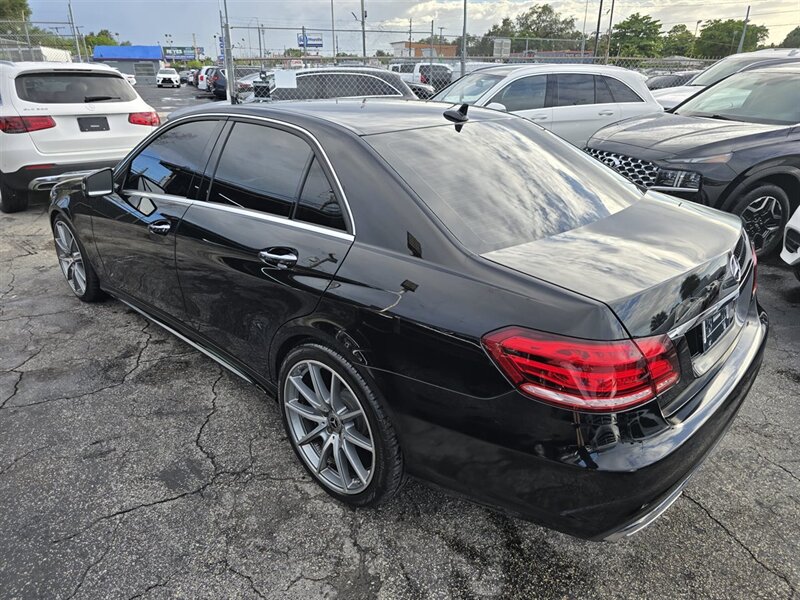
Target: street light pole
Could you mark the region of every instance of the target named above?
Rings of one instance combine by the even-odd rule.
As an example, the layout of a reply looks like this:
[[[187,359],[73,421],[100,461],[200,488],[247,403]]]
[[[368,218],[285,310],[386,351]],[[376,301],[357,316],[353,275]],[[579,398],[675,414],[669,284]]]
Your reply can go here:
[[[366,58],[367,54],[366,47],[366,39],[365,22],[366,18],[365,1],[361,0],[361,18],[362,40],[362,54],[364,58],[364,62],[366,63]]]
[[[737,53],[742,53],[746,33],[749,20],[750,6],[748,5],[744,22],[743,27],[741,38],[740,37]]]
[[[600,5],[598,15],[597,25],[596,30],[593,54],[596,60],[599,43],[599,38],[601,25],[603,4],[603,0],[600,0]]]

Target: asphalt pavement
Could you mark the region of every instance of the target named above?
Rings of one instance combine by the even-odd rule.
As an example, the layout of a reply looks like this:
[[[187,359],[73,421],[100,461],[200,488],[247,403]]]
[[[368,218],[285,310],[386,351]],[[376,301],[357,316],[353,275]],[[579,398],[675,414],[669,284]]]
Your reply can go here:
[[[614,544],[585,542],[476,506],[412,480],[392,502],[378,509],[350,510],[329,497],[304,474],[286,440],[275,401],[115,300],[89,306],[75,299],[59,271],[43,199],[26,212],[0,218],[0,598],[259,598],[424,599],[633,598],[797,598],[800,581],[800,448],[794,444],[794,425],[800,416],[800,282],[776,260],[760,265],[760,299],[771,317],[771,331],[762,371],[731,430],[690,483],[681,499],[657,522],[633,538]]]
[[[159,88],[154,84],[150,85],[138,84],[134,87],[144,101],[154,108],[161,118],[163,122],[170,113],[182,107],[220,101],[215,99],[213,95],[189,85],[184,84],[179,88]]]

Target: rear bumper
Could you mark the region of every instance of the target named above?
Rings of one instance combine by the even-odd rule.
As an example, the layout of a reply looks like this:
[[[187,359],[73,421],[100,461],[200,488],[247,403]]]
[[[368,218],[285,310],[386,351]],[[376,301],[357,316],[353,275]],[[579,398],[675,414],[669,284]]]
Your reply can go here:
[[[51,188],[56,184],[69,179],[82,177],[96,170],[116,166],[118,160],[109,160],[87,163],[55,165],[42,169],[30,169],[24,167],[13,173],[4,173],[3,178],[11,188],[18,190],[43,191]]]
[[[387,397],[403,396],[393,408],[409,472],[479,502],[578,537],[596,540],[616,540],[633,534],[650,524],[677,500],[685,484],[729,428],[759,371],[768,332],[768,321],[755,302],[736,345],[704,387],[695,393],[687,405],[691,407],[681,420],[664,418],[656,401],[638,409],[608,416],[575,413],[537,403],[514,392],[487,399],[458,395],[409,380],[394,381]]]

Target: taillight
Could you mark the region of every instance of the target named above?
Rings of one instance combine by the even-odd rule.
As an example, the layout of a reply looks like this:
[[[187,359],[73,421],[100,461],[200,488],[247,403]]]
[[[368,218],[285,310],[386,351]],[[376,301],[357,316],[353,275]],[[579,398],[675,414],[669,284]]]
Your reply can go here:
[[[30,132],[52,128],[57,125],[51,116],[23,116],[21,117],[0,117],[0,131],[11,134]]]
[[[129,123],[137,125],[142,125],[155,127],[160,124],[160,118],[156,112],[139,112],[135,113],[130,113],[128,119]]]
[[[670,338],[665,335],[633,340],[601,341],[584,340],[545,333],[517,327],[509,327],[485,335],[482,340],[484,346],[502,371],[521,392],[543,401],[571,409],[587,411],[617,411],[647,402],[677,383],[680,378],[680,368],[676,351]]]
[[[420,81],[422,84],[426,84],[428,83],[428,79],[427,78],[424,74],[420,74]]]

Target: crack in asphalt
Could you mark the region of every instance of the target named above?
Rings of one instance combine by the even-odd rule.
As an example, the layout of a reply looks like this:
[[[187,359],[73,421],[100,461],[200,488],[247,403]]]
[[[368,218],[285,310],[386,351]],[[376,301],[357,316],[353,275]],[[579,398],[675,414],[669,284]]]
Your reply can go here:
[[[693,503],[700,509],[748,554],[757,564],[783,581],[788,587],[790,591],[789,598],[794,598],[797,591],[786,575],[772,568],[759,559],[753,551],[745,544],[723,523],[717,518],[700,502],[688,494],[684,491],[683,496]]]
[[[4,474],[11,470],[18,462],[39,451],[49,448],[49,446],[42,446],[31,450],[13,459],[13,460],[0,470],[0,475]]]
[[[90,571],[104,560],[110,551],[113,545],[114,539],[119,528],[124,518],[117,522],[110,536],[105,549],[99,558],[88,565],[81,575],[77,584],[72,593],[67,598],[67,600],[74,598],[84,583],[87,576]]]
[[[203,423],[199,429],[195,440],[195,444],[197,447],[211,463],[215,473],[219,470],[216,461],[214,453],[206,449],[202,444],[200,440],[203,432],[205,428],[208,424],[212,416],[216,413],[217,409],[216,403],[218,397],[216,389],[217,385],[224,375],[224,372],[220,369],[218,376],[212,384],[211,388],[212,394],[211,411],[207,414]],[[251,448],[250,455],[251,460],[250,465],[252,467],[253,460],[252,449],[252,439],[250,444]]]
[[[799,482],[800,482],[800,478],[792,472],[792,471],[781,464],[770,459],[760,453],[757,450],[756,453],[760,458],[769,463],[788,474],[791,478]]]
[[[176,568],[165,580],[160,579],[155,583],[148,586],[141,592],[135,594],[127,600],[136,600],[137,598],[141,598],[148,594],[151,591],[155,589],[167,587],[171,581],[174,576],[179,572]]]

